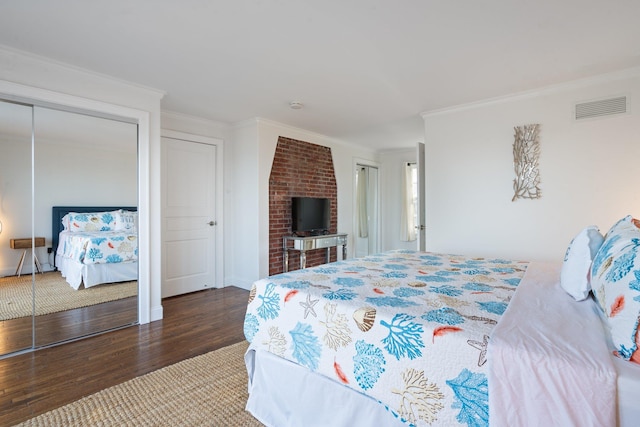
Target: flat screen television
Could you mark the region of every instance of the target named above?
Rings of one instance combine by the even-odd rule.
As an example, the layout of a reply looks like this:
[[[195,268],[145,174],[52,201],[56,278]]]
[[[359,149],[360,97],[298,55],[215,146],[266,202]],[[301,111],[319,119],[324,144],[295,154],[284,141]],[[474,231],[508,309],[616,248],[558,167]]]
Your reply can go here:
[[[313,235],[328,234],[330,227],[330,207],[331,201],[327,198],[301,197],[292,197],[292,232],[295,234],[309,234]]]

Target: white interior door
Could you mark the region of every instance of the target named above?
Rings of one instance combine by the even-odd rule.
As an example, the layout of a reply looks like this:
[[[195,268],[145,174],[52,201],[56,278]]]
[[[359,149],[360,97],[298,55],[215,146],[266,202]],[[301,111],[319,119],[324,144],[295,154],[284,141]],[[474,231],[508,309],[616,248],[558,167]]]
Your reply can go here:
[[[422,251],[426,251],[426,211],[425,194],[426,184],[425,161],[425,144],[418,141],[417,146],[417,225],[416,223],[417,231],[417,240],[418,250]]]
[[[163,235],[163,273],[162,294],[163,298],[209,288],[216,287],[216,234],[217,230],[215,202],[216,198],[216,146],[198,142],[162,137],[162,168],[163,183],[162,187]]]

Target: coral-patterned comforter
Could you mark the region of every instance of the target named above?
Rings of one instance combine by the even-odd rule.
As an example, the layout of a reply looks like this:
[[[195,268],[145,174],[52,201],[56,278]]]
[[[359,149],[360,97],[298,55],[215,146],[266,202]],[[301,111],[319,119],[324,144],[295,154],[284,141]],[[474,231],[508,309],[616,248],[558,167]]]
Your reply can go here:
[[[100,231],[66,232],[64,231],[59,234],[59,242],[57,254],[63,257],[84,264],[92,264],[115,263],[134,261],[138,261],[138,244],[137,233],[128,231]]]
[[[467,258],[433,253],[400,250],[277,275],[256,282],[251,292],[244,327],[245,335],[253,348],[269,351],[372,397],[409,425],[488,425],[488,396],[486,355],[488,339],[494,326],[506,308],[527,267],[527,263],[500,259]]]

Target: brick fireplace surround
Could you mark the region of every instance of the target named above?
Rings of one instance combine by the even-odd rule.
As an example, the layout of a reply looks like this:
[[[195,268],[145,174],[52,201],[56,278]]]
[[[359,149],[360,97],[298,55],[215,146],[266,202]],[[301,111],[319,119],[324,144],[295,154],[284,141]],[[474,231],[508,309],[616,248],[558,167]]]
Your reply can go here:
[[[286,235],[291,235],[291,197],[316,197],[329,198],[331,202],[331,208],[330,233],[337,233],[337,188],[331,151],[328,147],[283,137],[279,137],[269,180],[269,276],[283,272],[283,257],[282,238]],[[326,249],[319,249],[307,252],[307,268],[325,263]],[[299,269],[299,256],[289,256],[289,270]],[[336,252],[332,249],[331,261],[336,261]]]

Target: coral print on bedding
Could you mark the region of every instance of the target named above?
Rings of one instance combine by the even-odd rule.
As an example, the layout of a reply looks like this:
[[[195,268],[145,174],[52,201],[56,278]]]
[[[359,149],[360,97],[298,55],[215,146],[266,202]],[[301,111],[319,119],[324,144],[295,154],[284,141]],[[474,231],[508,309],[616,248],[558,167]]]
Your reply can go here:
[[[64,232],[60,233],[60,238],[58,252],[62,257],[85,264],[95,264],[118,263],[130,261],[137,261],[138,257],[138,249],[137,234],[125,233],[121,231],[100,231],[96,232]]]
[[[509,303],[527,267],[528,263],[499,259],[468,258],[422,252],[398,250],[347,262],[339,262],[270,277],[256,282],[250,294],[244,329],[251,348],[269,351],[370,396],[381,403],[395,416],[409,425],[488,425],[488,397],[486,351],[491,332]]]
[[[138,260],[137,224],[137,212],[127,211],[121,209],[112,211],[89,213],[81,213],[71,212],[65,215],[62,220],[64,231],[60,233],[59,239],[58,254],[63,257],[84,264],[95,264],[118,263]]]
[[[639,339],[640,303],[640,221],[630,216],[626,216],[611,227],[607,233],[603,244],[600,248],[594,259],[591,271],[592,289],[600,306],[606,314],[612,338],[618,357],[640,363]]]
[[[94,231],[112,231],[116,229],[116,216],[119,211],[112,211],[108,212],[84,213],[71,212],[63,217],[62,221],[65,231],[75,232]]]

